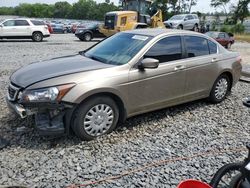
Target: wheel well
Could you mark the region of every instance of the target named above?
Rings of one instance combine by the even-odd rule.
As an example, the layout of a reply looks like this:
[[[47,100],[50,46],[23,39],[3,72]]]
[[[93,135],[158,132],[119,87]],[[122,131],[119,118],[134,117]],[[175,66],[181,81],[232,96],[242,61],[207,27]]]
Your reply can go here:
[[[93,36],[94,35],[90,32],[88,31],[83,34],[85,35],[86,34],[90,34],[92,38]]]
[[[127,114],[124,104],[120,97],[119,97],[116,95],[112,93],[106,92],[102,92],[104,93],[100,93],[92,95],[83,100],[79,105],[92,98],[96,97],[105,96],[109,97],[114,100],[118,107],[119,111],[119,117],[118,124],[122,123],[126,120]]]
[[[233,78],[232,73],[231,73],[227,71],[228,72],[224,72],[219,76],[224,75],[228,76],[228,77],[230,81],[230,90],[231,90],[233,82]]]
[[[197,23],[194,25],[198,27],[198,23]]]
[[[33,35],[35,33],[39,33],[44,34],[40,31],[35,31],[31,34]]]

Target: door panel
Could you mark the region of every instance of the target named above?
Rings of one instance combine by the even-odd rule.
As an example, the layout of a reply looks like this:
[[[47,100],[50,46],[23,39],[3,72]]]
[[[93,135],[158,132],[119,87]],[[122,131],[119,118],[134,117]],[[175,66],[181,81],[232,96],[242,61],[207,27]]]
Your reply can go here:
[[[136,69],[129,71],[129,77],[128,96],[130,105],[129,109],[131,109],[130,113],[136,113],[142,111],[148,111],[161,108],[176,103],[180,103],[184,94],[185,83],[185,79],[186,75],[185,70],[177,70],[176,67],[181,67],[184,63],[183,61],[179,62],[175,61],[170,63],[162,64],[156,69],[146,69],[143,71]]]

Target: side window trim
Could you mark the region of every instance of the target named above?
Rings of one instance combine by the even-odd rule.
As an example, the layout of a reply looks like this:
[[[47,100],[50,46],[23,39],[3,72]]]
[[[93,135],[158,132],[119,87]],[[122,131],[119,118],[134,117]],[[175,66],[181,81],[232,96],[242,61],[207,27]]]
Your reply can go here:
[[[183,45],[185,48],[185,55],[184,59],[200,58],[202,58],[202,57],[210,55],[210,50],[208,42],[208,39],[207,38],[195,35],[188,35],[184,34],[182,35],[183,41]],[[192,57],[188,57],[187,45],[186,44],[185,37],[197,37],[202,38],[207,41],[207,45],[209,54],[198,56]],[[217,49],[217,54],[218,52],[218,46],[216,43]]]
[[[185,55],[184,53],[184,49],[185,49],[183,46],[183,40],[181,35],[168,35],[170,36],[166,36],[162,37],[153,43],[146,51],[142,56],[140,59],[143,59],[144,55],[158,42],[161,40],[171,37],[180,37],[181,41],[181,50],[182,58],[177,60],[174,60],[166,62],[159,63],[159,67],[161,65],[169,64],[169,63],[181,60],[183,60]],[[137,63],[136,64],[137,66]]]

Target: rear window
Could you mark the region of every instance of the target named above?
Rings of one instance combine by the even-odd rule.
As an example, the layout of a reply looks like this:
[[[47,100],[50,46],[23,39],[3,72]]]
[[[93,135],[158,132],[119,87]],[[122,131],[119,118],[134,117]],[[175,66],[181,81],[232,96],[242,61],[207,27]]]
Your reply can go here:
[[[210,54],[209,53],[209,51],[207,39],[201,37],[191,36],[186,36],[184,37],[185,41],[186,47],[188,58],[201,56]]]
[[[31,25],[27,22],[29,21],[24,20],[15,20],[15,26],[28,26]]]
[[[35,26],[44,25],[46,24],[42,21],[36,20],[31,20],[32,24],[37,25]]]

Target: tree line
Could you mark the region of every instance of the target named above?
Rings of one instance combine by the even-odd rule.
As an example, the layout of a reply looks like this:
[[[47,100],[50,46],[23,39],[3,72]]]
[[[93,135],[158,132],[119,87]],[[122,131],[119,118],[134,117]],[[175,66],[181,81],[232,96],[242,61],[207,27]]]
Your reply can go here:
[[[23,3],[18,6],[14,7],[0,7],[0,15],[15,15],[28,17],[51,18],[81,19],[92,20],[103,20],[105,13],[111,11],[120,10],[123,8],[110,3],[110,0],[107,0],[103,3],[97,3],[93,0],[78,0],[78,2],[71,4],[66,1],[61,1],[51,5],[49,4],[42,4],[38,3],[34,4]],[[250,0],[239,0],[236,4],[232,4],[232,1],[228,0],[211,0],[211,4],[209,4],[217,10],[221,10],[223,14],[231,18],[227,18],[232,23],[242,22],[249,15],[249,11],[248,7],[250,2]],[[191,13],[193,8],[197,3],[197,1],[205,1],[203,0],[155,0],[150,8],[158,9],[162,9],[164,21],[173,15],[183,13]],[[231,4],[229,14],[226,7]],[[200,18],[202,15],[202,13],[196,12]]]
[[[106,12],[118,10],[118,7],[111,3],[107,0],[103,3],[96,3],[96,1],[92,0],[79,0],[78,2],[71,4],[66,1],[61,1],[54,4],[44,4],[38,3],[32,4],[26,3],[22,3],[15,7],[0,7],[0,15],[14,15],[27,17],[42,18],[56,18],[75,19],[98,20],[103,20],[104,16]]]

